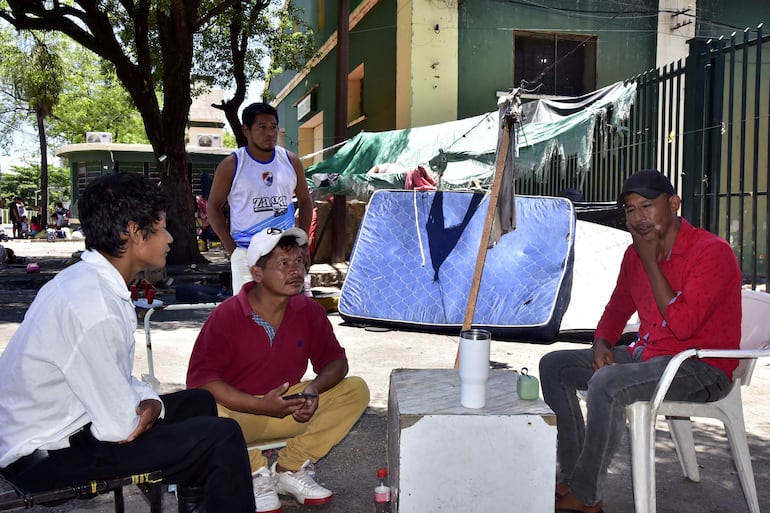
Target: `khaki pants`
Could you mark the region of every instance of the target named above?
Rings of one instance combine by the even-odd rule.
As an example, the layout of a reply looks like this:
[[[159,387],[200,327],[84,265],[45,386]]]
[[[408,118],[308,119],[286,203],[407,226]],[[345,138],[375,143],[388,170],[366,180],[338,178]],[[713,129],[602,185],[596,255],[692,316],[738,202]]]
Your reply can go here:
[[[318,408],[313,417],[306,423],[296,422],[291,415],[281,418],[243,413],[230,410],[218,404],[219,416],[235,419],[241,427],[247,444],[259,443],[277,440],[286,440],[286,447],[278,452],[278,465],[292,471],[298,471],[307,459],[314,463],[326,455],[338,443],[343,439],[364,411],[369,401],[369,390],[362,378],[351,376],[344,379],[333,388],[320,394]],[[259,450],[249,451],[252,472],[268,465],[268,461]],[[308,382],[303,382],[289,388],[286,394],[303,391]]]

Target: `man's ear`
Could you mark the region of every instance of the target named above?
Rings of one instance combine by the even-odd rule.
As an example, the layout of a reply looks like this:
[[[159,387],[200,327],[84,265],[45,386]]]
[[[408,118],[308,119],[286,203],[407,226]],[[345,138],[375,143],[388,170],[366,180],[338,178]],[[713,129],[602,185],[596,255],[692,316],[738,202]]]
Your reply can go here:
[[[680,196],[677,195],[673,195],[669,197],[669,204],[671,208],[673,214],[676,214],[679,210],[681,206],[681,200]]]
[[[136,243],[141,242],[144,238],[142,231],[139,227],[137,223],[133,221],[129,221],[127,225],[127,239]]]
[[[261,283],[261,282],[263,275],[263,269],[260,267],[256,265],[252,265],[250,268],[250,273],[252,278],[255,282],[256,283]]]

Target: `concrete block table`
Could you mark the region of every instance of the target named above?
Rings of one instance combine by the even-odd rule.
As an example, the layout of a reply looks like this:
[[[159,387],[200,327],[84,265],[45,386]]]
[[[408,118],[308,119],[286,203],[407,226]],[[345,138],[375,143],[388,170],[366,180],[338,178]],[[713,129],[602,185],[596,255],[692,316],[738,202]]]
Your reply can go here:
[[[553,511],[556,457],[556,429],[554,412],[540,399],[530,401],[520,400],[516,392],[517,372],[508,370],[490,370],[486,406],[480,409],[471,409],[461,406],[459,373],[457,369],[397,369],[391,372],[388,408],[388,466],[393,495],[394,513],[445,513],[451,511],[465,511],[490,513],[523,511],[536,512]]]

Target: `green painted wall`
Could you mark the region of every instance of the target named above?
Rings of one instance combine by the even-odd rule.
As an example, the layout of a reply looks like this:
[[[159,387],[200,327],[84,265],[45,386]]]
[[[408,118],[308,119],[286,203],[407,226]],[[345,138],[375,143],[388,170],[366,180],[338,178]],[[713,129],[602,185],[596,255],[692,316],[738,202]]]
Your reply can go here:
[[[334,33],[337,29],[337,14],[338,0],[291,0],[297,9],[301,12],[301,16],[312,30],[314,31],[315,35],[316,46],[320,48]],[[297,73],[293,71],[289,71],[281,74],[271,79],[269,86],[269,90],[276,94],[282,90],[285,86]],[[351,10],[360,4],[362,0],[354,0],[350,2],[351,4]]]
[[[395,122],[395,3],[390,1],[380,1],[359,24],[350,31],[348,72],[364,63],[364,108],[365,120],[350,127],[347,131],[349,138],[362,131],[390,130]],[[281,127],[285,129],[287,135],[286,146],[293,151],[297,152],[297,135],[299,126],[316,112],[323,111],[324,119],[324,148],[334,144],[334,117],[336,102],[336,49],[328,54],[287,97],[276,107],[279,113]],[[297,121],[296,103],[318,84],[316,109],[301,121]],[[271,81],[270,88],[276,94],[296,73],[285,73],[277,80]],[[336,1],[325,0],[325,4],[334,6],[334,12],[326,15],[326,24],[333,23],[332,32],[336,29]],[[351,2],[351,10],[361,2]]]
[[[597,89],[655,67],[656,17],[620,17],[612,10],[614,5],[602,0],[570,0],[539,2],[545,7],[529,6],[522,2],[508,3],[491,0],[461,0],[459,4],[460,11],[458,109],[458,118],[468,117],[496,109],[495,91],[507,91],[513,86],[513,36],[512,27],[522,30],[562,31],[589,36],[598,35],[597,66]],[[657,1],[639,0],[634,9],[650,9],[657,6]]]
[[[718,38],[722,36],[728,37],[735,31],[738,36],[738,40],[742,41],[744,28],[753,29],[749,39],[754,39],[757,33],[753,31],[760,23],[764,23],[763,31],[765,35],[770,33],[770,0],[698,0],[697,4],[698,10],[698,20],[696,24],[696,36],[707,38]]]
[[[369,131],[389,130],[395,125],[396,52],[396,10],[395,1],[380,1],[350,34],[350,63],[351,69],[363,62],[365,68],[364,91],[364,112],[367,118],[360,127],[355,126],[349,136],[354,135],[362,130]]]
[[[602,0],[552,0],[533,5],[523,2],[492,0],[458,0],[459,27],[457,118],[465,118],[495,109],[495,93],[513,88],[513,27],[523,30],[561,31],[598,36],[596,83],[599,88],[655,68],[658,0],[640,0],[620,10],[619,4]],[[381,0],[350,34],[349,71],[362,62],[365,66],[365,121],[348,129],[348,137],[362,130],[371,131],[389,130],[395,127],[395,82],[396,0]],[[324,147],[333,143],[334,135],[336,52],[332,51],[278,107],[288,137],[286,145],[296,144],[298,126],[295,103],[314,86],[318,85],[318,109],[324,111]],[[704,37],[726,35],[770,20],[770,0],[699,0],[696,34]],[[317,32],[319,46],[335,31],[338,1],[334,0],[296,0]],[[285,73],[271,81],[270,90],[277,93],[294,77],[295,73]],[[323,26],[318,26],[319,5],[323,10]],[[351,12],[365,0],[351,0]],[[764,31],[770,33],[770,25]]]

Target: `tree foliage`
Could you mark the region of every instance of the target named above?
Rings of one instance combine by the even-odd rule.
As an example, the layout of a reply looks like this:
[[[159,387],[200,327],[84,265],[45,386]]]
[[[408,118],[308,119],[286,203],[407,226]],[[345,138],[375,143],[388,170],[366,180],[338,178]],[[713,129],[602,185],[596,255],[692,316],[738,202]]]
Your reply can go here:
[[[146,142],[141,119],[109,66],[99,65],[100,61],[62,36],[55,33],[24,32],[17,34],[4,24],[0,29],[0,52],[4,65],[0,74],[0,143],[7,151],[19,140],[21,127],[34,126],[38,134],[39,150],[35,153],[39,163],[14,169],[22,175],[7,172],[3,178],[3,193],[21,196],[29,203],[35,197],[35,204],[46,205],[45,212],[56,201],[70,202],[68,171],[48,166],[48,145],[84,142],[84,132],[105,126],[115,133],[120,133],[126,142]],[[47,225],[49,216],[41,215],[42,225]]]
[[[22,45],[23,41],[17,40],[12,31],[8,30],[0,30],[0,58],[3,62],[0,66],[0,147],[7,149],[13,144],[14,138],[20,127],[31,121],[28,104],[23,97],[23,93],[18,77],[23,71],[26,54]]]
[[[231,7],[229,16],[218,17],[197,36],[194,73],[197,83],[207,86],[217,86],[233,90],[232,97],[215,106],[223,111],[236,140],[238,146],[246,145],[247,141],[242,133],[238,111],[245,99],[249,84],[255,81],[267,81],[275,69],[300,70],[316,53],[314,31],[302,20],[301,11],[291,2],[287,2],[279,10],[271,0],[260,0],[252,3],[245,2]]]
[[[53,78],[61,87],[57,102],[46,122],[48,143],[56,146],[85,142],[85,133],[91,131],[112,133],[114,142],[129,143],[148,143],[141,117],[134,106],[131,99],[116,76],[110,63],[94,57],[92,53],[61,35],[51,33],[46,35],[46,40],[53,43],[61,69]],[[29,46],[25,39],[32,34],[18,33],[4,23],[0,28],[0,58],[4,64],[0,69],[0,146],[8,152],[18,140],[25,127],[38,125],[36,117],[29,107],[29,102],[20,87],[19,77],[28,70],[25,62]]]
[[[35,198],[38,204],[42,204],[40,197],[40,178],[41,170],[39,165],[27,163],[23,165],[11,165],[8,170],[3,169],[2,180],[2,196],[6,199],[11,199],[18,196],[22,198],[27,205],[35,206]],[[46,209],[49,213],[56,201],[61,201],[68,204],[71,198],[70,183],[70,175],[68,169],[50,165],[48,170],[49,178],[49,198]]]
[[[259,54],[250,50],[260,24],[253,24],[270,4],[272,0],[131,0],[113,1],[73,0],[68,2],[31,0],[0,0],[0,17],[20,30],[56,31],[66,35],[113,65],[116,75],[124,86],[142,117],[145,131],[156,157],[164,157],[161,172],[161,183],[171,202],[168,214],[168,226],[175,240],[168,258],[169,263],[185,263],[201,261],[195,238],[194,207],[191,186],[187,178],[186,146],[185,133],[192,97],[192,80],[229,74],[236,84],[234,98],[222,106],[232,127],[231,113],[236,111],[245,98],[246,86],[255,73],[253,63],[246,57]],[[216,32],[217,41],[227,42],[232,67],[220,67],[219,60],[194,60],[203,53],[209,31]]]
[[[24,66],[24,72],[18,76],[21,86],[30,109],[35,113],[36,117],[45,119],[50,116],[59,100],[62,89],[64,70],[61,58],[56,43],[47,41],[41,34],[33,33],[34,44],[28,56],[23,62]]]
[[[135,107],[131,98],[117,77],[111,64],[99,59],[95,59],[92,53],[77,45],[67,44],[62,56],[66,70],[64,87],[55,114],[49,121],[49,137],[60,144],[85,143],[85,132],[110,132],[114,143],[141,144],[148,144],[141,117]]]
[[[12,130],[16,122],[30,118],[34,121],[37,130],[40,152],[40,187],[42,204],[48,204],[48,175],[46,121],[52,114],[59,100],[62,88],[63,67],[57,46],[57,40],[41,32],[32,31],[14,39],[3,36],[0,41],[3,45],[0,49],[5,57],[3,70],[0,80],[6,87],[2,100],[3,109],[0,113],[4,118],[10,118],[12,124],[5,124],[5,143],[9,144],[13,139]],[[41,220],[45,227],[47,215]],[[3,115],[7,109],[8,115]]]

